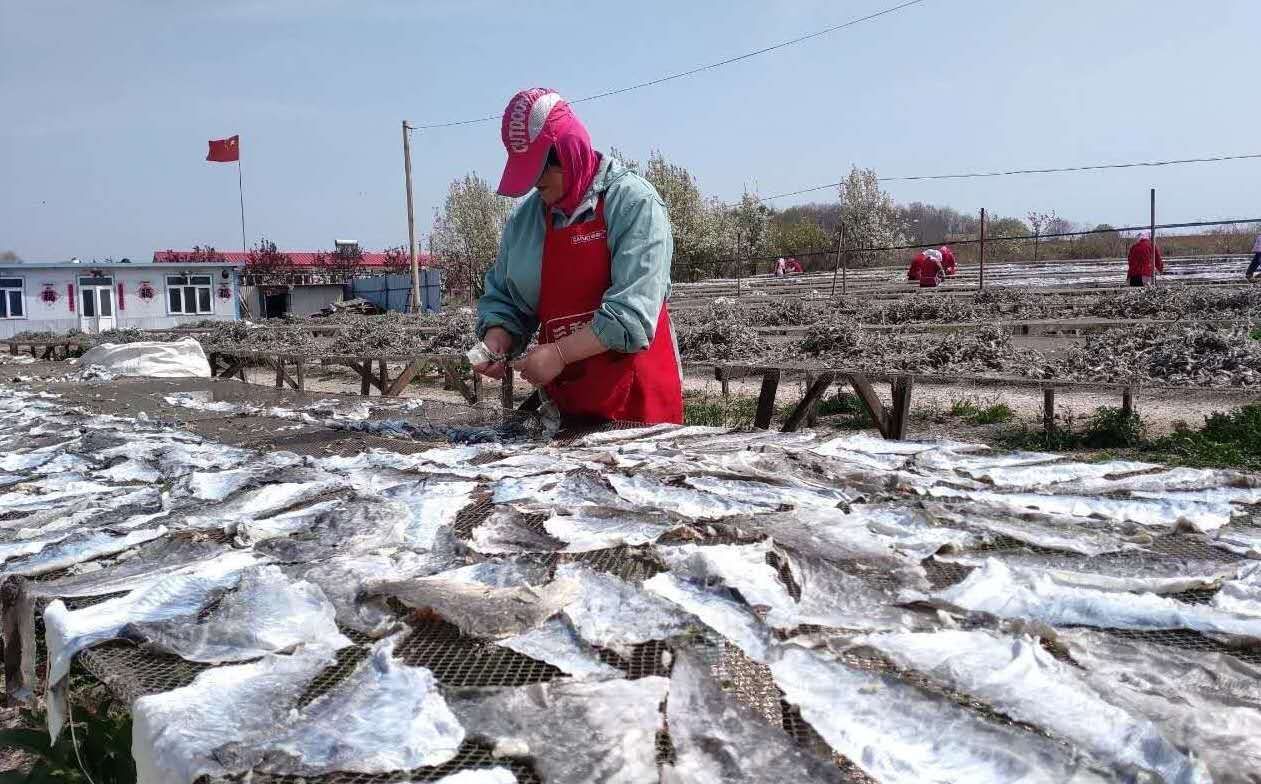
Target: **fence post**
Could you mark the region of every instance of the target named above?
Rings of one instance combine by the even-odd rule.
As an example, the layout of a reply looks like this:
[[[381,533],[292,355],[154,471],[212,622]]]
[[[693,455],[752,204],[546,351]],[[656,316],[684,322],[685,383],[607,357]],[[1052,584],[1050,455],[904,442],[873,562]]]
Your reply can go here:
[[[981,208],[980,213],[979,261],[979,289],[983,290],[984,286],[985,243],[986,219],[986,212],[985,208]]]
[[[1158,278],[1155,263],[1156,255],[1155,232],[1155,206],[1156,194],[1154,186],[1150,191],[1150,246],[1149,259],[1152,269],[1152,285],[1156,287]]]
[[[838,244],[836,252],[836,263],[831,288],[830,299],[835,297],[837,275],[841,267],[844,241],[844,232],[842,226],[838,238]],[[844,292],[844,288],[841,290]]]

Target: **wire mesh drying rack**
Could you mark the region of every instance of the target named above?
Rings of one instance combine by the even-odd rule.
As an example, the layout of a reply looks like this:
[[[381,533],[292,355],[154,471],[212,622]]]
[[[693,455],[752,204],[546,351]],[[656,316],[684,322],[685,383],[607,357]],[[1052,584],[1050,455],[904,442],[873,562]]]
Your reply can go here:
[[[631,679],[654,675],[669,677],[673,646],[686,645],[709,663],[723,687],[771,723],[782,727],[799,745],[836,762],[845,780],[864,783],[872,781],[847,759],[833,753],[798,711],[784,701],[766,666],[754,662],[709,631],[682,641],[655,641],[634,647],[629,658],[598,649],[599,658]],[[410,665],[427,667],[444,688],[510,687],[567,678],[559,669],[502,647],[462,635],[452,624],[413,615],[398,609],[409,629],[396,648],[395,656]],[[76,661],[127,705],[138,697],[185,686],[209,666],[142,649],[127,642],[110,642],[81,653]],[[498,756],[489,744],[467,739],[454,758],[443,765],[387,774],[335,773],[319,777],[252,774],[248,781],[261,783],[355,784],[373,782],[434,781],[457,771],[498,766],[509,768],[520,782],[542,782],[528,759]],[[319,431],[264,439],[241,445],[315,456],[352,455],[376,448],[406,455],[440,445],[357,433]],[[662,570],[649,547],[622,546],[593,552],[540,554],[539,559],[552,566],[572,560],[636,583]],[[1210,560],[1223,563],[1242,562],[1245,558],[1211,547],[1195,534],[1173,533],[1158,537],[1146,550],[1096,557],[1159,560]],[[964,706],[992,720],[1045,735],[1041,730],[1014,721],[964,694],[950,692],[920,676],[900,672],[875,654],[845,653],[842,659],[851,666],[886,673]],[[1194,632],[1110,630],[1108,634],[1187,650],[1228,653],[1261,666],[1261,649],[1237,649]],[[342,630],[355,644],[340,652],[335,663],[314,679],[302,701],[308,702],[338,684],[365,658],[372,641],[354,631]],[[424,411],[427,422],[457,425],[490,424],[503,421],[501,412],[447,404]],[[474,503],[462,510],[454,526],[458,537],[465,539],[492,511],[488,493],[476,493]],[[970,567],[929,559],[923,562],[931,584],[937,589],[959,582],[971,571]],[[1000,556],[1007,550],[1039,550],[1001,536],[972,551]],[[667,730],[657,738],[657,762],[672,762],[674,750]],[[1190,603],[1208,602],[1213,592],[1200,589],[1174,597]],[[771,554],[767,561],[778,569],[791,595],[800,596],[788,572]],[[891,575],[874,575],[855,564],[855,573],[874,583],[894,583]],[[555,443],[563,446],[593,429],[562,431]],[[546,537],[541,517],[525,517],[524,524]],[[740,541],[722,533],[701,540],[707,544]],[[70,603],[80,608],[110,597],[99,597]],[[635,425],[631,423],[612,423],[595,429],[610,430]],[[1087,568],[1093,559],[1082,557],[1081,564]],[[212,781],[241,781],[241,776]]]

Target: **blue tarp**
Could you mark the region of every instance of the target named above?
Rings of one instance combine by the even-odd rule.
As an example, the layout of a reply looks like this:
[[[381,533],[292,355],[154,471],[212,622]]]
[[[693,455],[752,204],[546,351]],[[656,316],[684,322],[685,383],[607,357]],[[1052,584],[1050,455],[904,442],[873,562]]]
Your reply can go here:
[[[395,274],[353,279],[348,297],[365,299],[388,311],[407,312],[410,304],[411,278],[409,274]],[[440,309],[441,289],[441,271],[437,269],[421,269],[421,295],[424,311],[437,313]]]

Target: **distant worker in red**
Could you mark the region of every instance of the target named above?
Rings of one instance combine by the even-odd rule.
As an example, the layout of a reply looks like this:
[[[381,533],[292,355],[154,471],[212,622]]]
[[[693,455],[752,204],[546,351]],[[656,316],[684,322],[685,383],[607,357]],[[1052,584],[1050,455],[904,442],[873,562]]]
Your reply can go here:
[[[920,251],[913,256],[907,271],[907,281],[919,281],[920,266],[925,257],[925,251]]]
[[[1130,247],[1128,254],[1128,285],[1132,287],[1139,287],[1151,285],[1155,274],[1164,272],[1163,258],[1158,247],[1154,246],[1149,237],[1143,236]]]
[[[943,283],[946,274],[943,265],[943,255],[939,250],[931,249],[922,252],[918,267],[918,279],[920,288],[935,287]]]
[[[1249,266],[1246,272],[1246,278],[1249,282],[1253,281],[1256,274],[1261,268],[1261,234],[1258,234],[1254,242],[1252,249],[1253,257]]]
[[[946,276],[954,276],[957,272],[957,265],[955,256],[951,248],[947,245],[943,245],[938,250],[942,258],[942,266]]]
[[[786,274],[799,274],[803,272],[803,265],[794,257],[790,257],[786,262],[784,267]]]

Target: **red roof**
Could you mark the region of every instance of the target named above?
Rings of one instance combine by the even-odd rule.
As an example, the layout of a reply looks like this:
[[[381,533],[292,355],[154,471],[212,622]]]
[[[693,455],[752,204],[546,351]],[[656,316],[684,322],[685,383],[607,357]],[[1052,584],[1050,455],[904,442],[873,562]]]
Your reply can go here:
[[[153,263],[188,263],[187,258],[195,253],[191,250],[165,250],[154,252]],[[320,251],[281,251],[290,257],[293,267],[316,267],[316,258]],[[217,263],[248,264],[248,253],[238,251],[216,251]],[[363,252],[361,265],[365,267],[380,267],[386,265],[386,254],[377,252]],[[430,254],[418,253],[417,257],[420,264],[428,265],[431,260]]]

